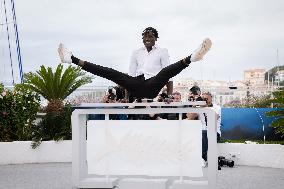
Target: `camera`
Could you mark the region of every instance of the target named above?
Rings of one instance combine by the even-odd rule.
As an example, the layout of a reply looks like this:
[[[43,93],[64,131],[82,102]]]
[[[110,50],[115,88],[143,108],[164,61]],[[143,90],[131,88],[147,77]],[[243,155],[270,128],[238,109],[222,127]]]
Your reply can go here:
[[[173,96],[167,94],[163,92],[164,93],[159,94],[159,98],[156,100],[159,102],[169,102],[167,103],[172,102],[173,102],[173,98],[174,100]]]
[[[188,97],[188,101],[192,101],[190,102],[197,101],[207,101],[200,96],[196,96],[192,95]]]
[[[201,91],[199,87],[195,85],[189,89],[190,93],[190,96],[188,97],[188,101],[192,101],[190,102],[197,101],[206,101],[199,95],[201,95]]]
[[[107,99],[108,99],[107,103],[110,101],[114,101],[116,98],[115,90],[113,88],[109,88],[107,92]]]
[[[165,99],[170,97],[165,93],[161,93],[160,96],[162,99]]]
[[[231,160],[224,158],[226,157],[220,156],[218,158],[218,164],[221,168],[223,166],[234,167],[234,162],[235,161]]]
[[[167,100],[169,97],[166,93],[162,92],[164,93],[159,94],[159,97],[157,101],[160,102],[164,102],[166,98]]]
[[[109,94],[108,96],[108,100],[115,100],[116,96],[115,94]]]

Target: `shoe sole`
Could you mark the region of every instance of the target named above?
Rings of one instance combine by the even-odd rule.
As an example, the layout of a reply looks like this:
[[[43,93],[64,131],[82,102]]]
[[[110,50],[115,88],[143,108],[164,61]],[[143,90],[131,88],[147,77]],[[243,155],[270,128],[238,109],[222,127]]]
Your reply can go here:
[[[67,50],[62,43],[60,43],[58,48],[58,52],[61,62],[62,63],[66,63],[70,64],[71,62],[71,60],[69,61],[65,59],[66,57],[64,55],[64,51],[67,51],[67,53],[69,53],[72,55],[72,54],[73,53],[69,52]]]
[[[58,52],[61,62],[64,63],[64,56],[62,50],[63,52],[63,45],[64,44],[60,43],[58,48]]]
[[[201,60],[205,54],[209,51],[212,45],[212,43],[210,39],[208,38],[207,38],[202,42],[201,46],[202,46],[198,53],[197,53],[199,61],[200,60]]]

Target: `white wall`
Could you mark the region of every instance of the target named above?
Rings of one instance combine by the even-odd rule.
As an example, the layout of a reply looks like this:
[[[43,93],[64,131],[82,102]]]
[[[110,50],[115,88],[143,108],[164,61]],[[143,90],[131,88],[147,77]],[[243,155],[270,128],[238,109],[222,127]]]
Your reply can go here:
[[[220,143],[222,144],[218,144],[219,154],[228,158],[232,157],[232,158],[235,162],[235,165],[245,165],[254,166],[267,167],[280,168],[284,168],[284,145],[274,144],[254,144],[224,143]]]
[[[31,148],[31,141],[17,141],[13,142],[0,142],[0,165],[7,164],[37,163],[58,162],[72,162],[72,141],[62,141],[58,142],[50,141],[44,141],[38,148],[34,149]],[[235,165],[259,166],[263,167],[284,168],[284,145],[272,144],[244,144],[226,143],[218,144],[219,154],[227,158],[231,158],[235,161]]]
[[[44,141],[40,146],[35,149],[31,149],[31,141],[17,141],[13,142],[0,142],[0,164],[11,164],[32,163],[36,163],[59,162],[72,162],[72,141],[62,141],[58,142],[52,141]]]

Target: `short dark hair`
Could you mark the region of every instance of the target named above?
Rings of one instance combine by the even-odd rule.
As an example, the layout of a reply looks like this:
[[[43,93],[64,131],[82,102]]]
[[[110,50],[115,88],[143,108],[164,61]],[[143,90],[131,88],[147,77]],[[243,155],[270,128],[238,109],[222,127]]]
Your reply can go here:
[[[147,34],[150,32],[152,32],[156,38],[160,38],[158,36],[158,32],[155,28],[151,27],[147,27],[147,28],[143,30],[142,35],[143,37],[146,33]]]
[[[199,95],[201,92],[200,88],[197,86],[195,85],[188,90],[194,95]]]

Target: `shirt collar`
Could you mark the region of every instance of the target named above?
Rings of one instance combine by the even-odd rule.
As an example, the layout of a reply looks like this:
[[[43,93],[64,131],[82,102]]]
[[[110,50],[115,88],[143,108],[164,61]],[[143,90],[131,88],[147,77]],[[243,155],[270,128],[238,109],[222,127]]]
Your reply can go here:
[[[150,52],[153,50],[160,48],[156,45],[155,44]],[[141,49],[146,50],[147,50],[145,46]]]

